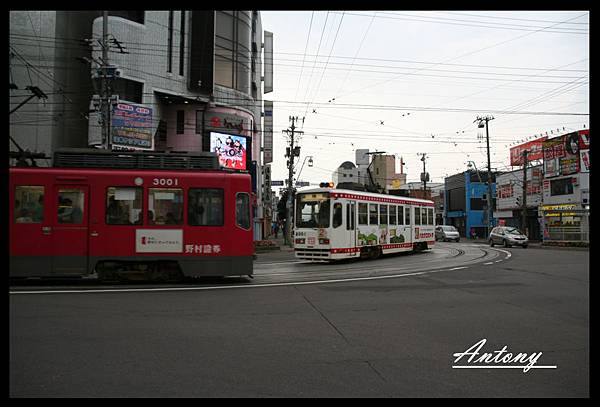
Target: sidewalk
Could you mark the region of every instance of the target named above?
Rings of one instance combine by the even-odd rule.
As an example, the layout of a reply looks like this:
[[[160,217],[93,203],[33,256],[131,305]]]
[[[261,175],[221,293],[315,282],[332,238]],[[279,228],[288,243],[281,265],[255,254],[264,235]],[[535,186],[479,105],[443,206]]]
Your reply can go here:
[[[570,246],[566,245],[563,246],[554,244],[545,244],[541,241],[529,241],[528,248],[547,249],[552,249],[575,250],[579,250],[588,251],[589,247]],[[460,242],[463,243],[471,243],[489,245],[489,243],[486,239],[482,238],[472,239],[462,238]],[[502,245],[496,244],[495,247],[502,247]],[[514,247],[519,247],[517,246],[511,246]]]

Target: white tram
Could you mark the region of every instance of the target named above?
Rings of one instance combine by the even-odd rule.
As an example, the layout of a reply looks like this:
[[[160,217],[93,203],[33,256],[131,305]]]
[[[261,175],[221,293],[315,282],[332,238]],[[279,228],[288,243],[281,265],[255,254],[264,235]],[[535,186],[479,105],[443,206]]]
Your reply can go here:
[[[322,188],[310,189],[296,193],[294,245],[295,256],[300,259],[318,261],[340,260],[350,258],[377,258],[382,254],[426,250],[433,247],[435,243],[434,231],[435,223],[433,201],[343,189]]]

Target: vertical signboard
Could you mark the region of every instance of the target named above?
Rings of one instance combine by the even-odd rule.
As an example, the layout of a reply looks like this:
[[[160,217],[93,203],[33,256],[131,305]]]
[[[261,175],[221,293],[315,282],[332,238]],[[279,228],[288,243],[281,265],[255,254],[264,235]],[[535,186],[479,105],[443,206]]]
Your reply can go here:
[[[265,100],[263,103],[264,107],[264,134],[263,132],[264,164],[272,163],[273,159],[273,102]]]
[[[111,143],[113,147],[139,150],[153,150],[152,117],[152,109],[141,105],[130,103],[121,102],[114,105],[112,115]]]
[[[264,93],[268,93],[273,91],[273,32],[264,31],[264,89]]]

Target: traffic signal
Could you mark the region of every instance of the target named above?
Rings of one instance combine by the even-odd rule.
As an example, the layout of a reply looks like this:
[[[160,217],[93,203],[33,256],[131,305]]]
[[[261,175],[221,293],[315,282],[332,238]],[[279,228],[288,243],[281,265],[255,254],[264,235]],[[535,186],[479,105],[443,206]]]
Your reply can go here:
[[[322,188],[332,188],[334,187],[334,183],[332,182],[322,182],[318,185]]]

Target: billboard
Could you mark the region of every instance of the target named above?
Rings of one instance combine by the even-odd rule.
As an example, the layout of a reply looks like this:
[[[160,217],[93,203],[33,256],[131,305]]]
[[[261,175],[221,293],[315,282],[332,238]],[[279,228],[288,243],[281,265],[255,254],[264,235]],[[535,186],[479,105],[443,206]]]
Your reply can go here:
[[[589,149],[589,130],[582,130],[563,135],[543,142],[543,148],[545,171],[545,176],[549,177],[574,174],[580,172],[581,168],[581,155],[580,151],[584,149]]]
[[[264,131],[263,136],[264,158],[264,164],[272,163],[273,159],[273,101],[263,101],[264,111]]]
[[[152,117],[153,119],[152,109],[141,105],[123,102],[120,102],[114,105],[112,115],[111,143],[114,147],[141,150],[153,150]]]
[[[510,148],[510,156],[511,166],[523,166],[523,151],[528,150],[528,161],[539,160],[543,158],[543,143],[547,138],[546,136],[514,147]]]
[[[217,153],[221,167],[236,170],[247,170],[247,161],[248,157],[247,142],[247,137],[243,136],[214,132],[210,132],[210,151]]]

